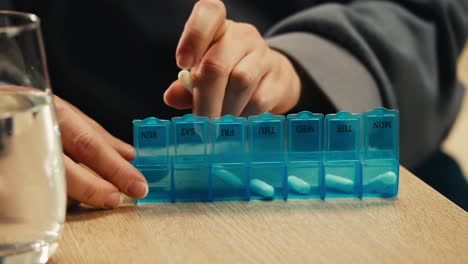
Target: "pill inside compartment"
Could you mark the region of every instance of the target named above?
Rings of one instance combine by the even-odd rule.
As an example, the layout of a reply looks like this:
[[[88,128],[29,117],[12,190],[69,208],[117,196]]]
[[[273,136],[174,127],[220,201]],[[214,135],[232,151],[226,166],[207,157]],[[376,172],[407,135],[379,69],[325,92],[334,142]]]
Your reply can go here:
[[[361,197],[362,189],[362,167],[360,159],[361,136],[360,132],[361,128],[361,115],[347,112],[339,112],[336,114],[327,115],[325,119],[325,130],[326,134],[325,145],[325,164],[324,189],[326,198]]]
[[[324,116],[321,114],[314,114],[308,111],[304,111],[297,114],[291,114],[287,116],[287,135],[288,139],[287,146],[287,175],[288,199],[295,198],[315,198],[322,197],[323,193],[320,188],[323,181],[323,122]]]
[[[265,113],[257,116],[252,116],[248,117],[249,141],[250,173],[250,191],[251,199],[258,200],[287,199],[287,188],[285,154],[284,134],[285,128],[285,117],[280,115],[274,115],[270,113]]]
[[[173,195],[175,201],[210,201],[210,185],[209,181],[210,175],[210,167],[208,151],[208,135],[209,119],[206,117],[200,117],[192,114],[188,114],[181,117],[176,117],[172,118],[173,130],[173,147],[174,151],[172,179]]]
[[[363,172],[363,196],[368,197],[393,197],[397,195],[398,191],[399,169],[399,139],[398,134],[399,118],[398,111],[394,110],[390,110],[383,108],[377,108],[371,111],[367,111],[363,113],[363,150],[362,154]]]
[[[170,121],[161,119],[150,117],[143,120],[133,120],[135,158],[132,163],[145,177],[148,183],[149,191],[146,197],[137,200],[137,203],[166,202],[171,201],[171,179],[170,174],[171,170],[170,135]]]
[[[211,144],[211,157],[212,161],[211,174],[211,188],[212,198],[214,201],[235,200],[249,200],[249,170],[247,164],[248,160],[247,155],[247,122],[246,118],[238,117],[228,115],[220,118],[215,118],[211,120],[210,128]]]

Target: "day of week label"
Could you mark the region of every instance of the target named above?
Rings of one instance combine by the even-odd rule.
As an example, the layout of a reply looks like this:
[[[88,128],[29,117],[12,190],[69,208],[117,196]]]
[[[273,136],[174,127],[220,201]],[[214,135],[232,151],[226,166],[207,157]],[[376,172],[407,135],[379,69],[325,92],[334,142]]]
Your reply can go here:
[[[374,121],[373,124],[373,128],[391,128],[392,126],[392,122],[390,121]]]
[[[273,135],[275,134],[275,130],[273,129],[276,127],[259,127],[258,132],[258,134],[269,135]]]
[[[195,128],[181,128],[180,131],[181,132],[180,135],[183,136],[194,136],[195,134]]]
[[[310,133],[315,131],[313,126],[303,125],[298,125],[300,126],[296,126],[296,132],[299,133]]]
[[[147,139],[156,138],[158,137],[158,134],[156,130],[151,130],[153,131],[144,131],[140,132],[140,134],[143,138]]]
[[[234,136],[234,129],[221,129],[221,136]]]
[[[347,133],[352,132],[352,126],[350,125],[338,125],[337,128],[337,132],[342,133]]]

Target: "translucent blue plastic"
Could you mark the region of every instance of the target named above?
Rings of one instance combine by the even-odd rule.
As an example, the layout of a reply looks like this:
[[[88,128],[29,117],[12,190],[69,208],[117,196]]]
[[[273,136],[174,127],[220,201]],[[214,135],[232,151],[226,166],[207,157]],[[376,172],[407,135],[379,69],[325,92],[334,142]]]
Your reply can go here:
[[[211,119],[211,148],[212,166],[211,168],[212,200],[245,200],[249,199],[249,174],[247,154],[247,122],[246,118],[236,117],[229,115],[219,118]]]
[[[303,111],[298,114],[291,114],[287,116],[288,137],[287,168],[288,198],[315,198],[319,197],[324,198],[324,192],[319,188],[323,183],[323,130],[324,114],[314,114],[307,111]]]
[[[286,172],[285,159],[285,136],[284,132],[285,128],[285,117],[281,115],[275,115],[268,113],[249,117],[249,143],[250,159],[251,195],[251,199],[287,199],[287,185],[284,176]],[[265,189],[274,190],[273,193],[264,191]]]
[[[173,199],[179,201],[211,201],[210,174],[210,162],[208,152],[208,137],[209,119],[206,117],[199,117],[192,114],[188,114],[182,117],[176,117],[172,118],[173,130],[172,130],[174,154],[173,159],[172,183],[173,193]]]
[[[396,196],[398,191],[399,169],[399,136],[398,138],[399,125],[398,112],[394,110],[388,110],[384,108],[378,108],[372,111],[368,111],[363,114],[364,125],[363,148],[362,164],[363,168],[363,196],[370,196],[391,197]]]
[[[398,191],[399,169],[398,111],[381,108],[359,114],[341,112],[325,116],[305,111],[285,116],[267,113],[247,118],[228,116],[211,119],[190,114],[173,118],[172,122],[151,117],[144,120],[134,120],[134,129],[135,160],[132,162],[147,178],[150,188],[148,197],[138,200],[139,203],[177,201],[267,200],[280,199],[374,197],[395,197]]]
[[[133,124],[135,156],[135,160],[132,162],[135,167],[139,169],[146,178],[149,186],[149,192],[144,201],[149,202],[155,202],[174,201],[171,198],[171,177],[172,165],[170,151],[170,135],[171,123],[167,120],[162,120],[152,117],[142,120],[134,120]]]
[[[325,122],[326,126],[325,153],[325,177],[324,181],[325,187],[325,197],[351,197],[360,196],[360,190],[359,190],[361,178],[360,148],[361,146],[361,115],[342,111],[335,114],[327,115]]]

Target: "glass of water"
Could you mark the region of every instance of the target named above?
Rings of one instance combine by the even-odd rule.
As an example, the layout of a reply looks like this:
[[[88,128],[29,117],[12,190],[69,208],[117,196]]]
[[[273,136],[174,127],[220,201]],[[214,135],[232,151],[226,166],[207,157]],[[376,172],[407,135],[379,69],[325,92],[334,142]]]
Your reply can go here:
[[[0,263],[45,263],[54,252],[64,223],[66,208],[66,188],[59,128],[57,123],[41,34],[39,19],[34,14],[6,11],[0,11]]]

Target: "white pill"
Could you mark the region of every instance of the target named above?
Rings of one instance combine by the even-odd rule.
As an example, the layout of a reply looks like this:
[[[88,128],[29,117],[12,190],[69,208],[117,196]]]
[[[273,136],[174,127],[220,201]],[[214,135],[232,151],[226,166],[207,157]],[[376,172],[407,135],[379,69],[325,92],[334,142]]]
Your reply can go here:
[[[309,194],[311,189],[311,185],[307,183],[307,182],[296,176],[292,175],[288,176],[288,187],[297,193],[302,194]]]
[[[350,193],[354,192],[354,182],[351,180],[347,178],[330,174],[326,174],[325,177],[325,183],[326,187],[333,190],[342,192],[346,193]]]
[[[257,179],[254,179],[250,181],[250,188],[252,192],[265,198],[269,199],[273,198],[275,191],[273,187],[265,182]]]
[[[213,175],[221,180],[227,184],[231,185],[233,189],[234,188],[242,188],[243,186],[243,184],[240,178],[238,177],[233,173],[227,170],[222,170],[216,169],[218,170],[213,170]]]
[[[370,180],[365,186],[366,192],[381,193],[386,193],[391,192],[393,188],[396,183],[397,178],[394,172],[390,171],[388,171],[377,176]]]
[[[193,83],[190,71],[186,70],[181,70],[178,75],[178,80],[181,81],[185,88],[191,93],[193,92]]]

